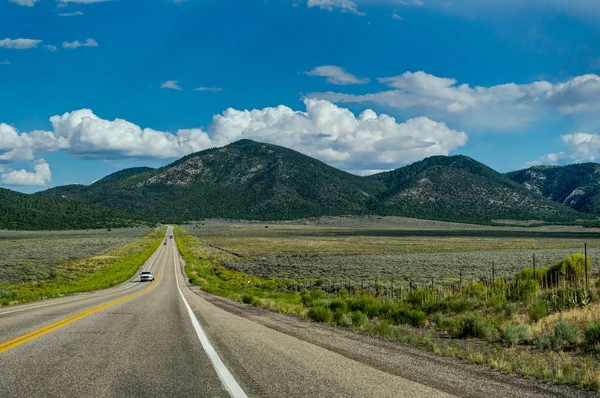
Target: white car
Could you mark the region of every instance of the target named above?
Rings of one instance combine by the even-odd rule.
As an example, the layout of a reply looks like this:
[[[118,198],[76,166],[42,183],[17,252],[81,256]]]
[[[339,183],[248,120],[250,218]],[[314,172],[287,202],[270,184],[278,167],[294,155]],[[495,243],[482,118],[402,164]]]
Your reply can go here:
[[[155,280],[153,273],[150,271],[142,271],[140,275],[140,282],[151,281],[151,282]]]

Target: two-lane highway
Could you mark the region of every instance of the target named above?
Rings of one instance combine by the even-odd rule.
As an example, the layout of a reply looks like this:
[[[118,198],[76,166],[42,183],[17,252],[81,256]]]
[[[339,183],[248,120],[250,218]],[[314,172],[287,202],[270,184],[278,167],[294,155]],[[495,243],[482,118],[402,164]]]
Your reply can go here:
[[[233,397],[256,396],[285,397],[441,397],[453,395],[499,397],[515,396],[532,397],[556,395],[551,388],[527,385],[519,386],[506,376],[495,376],[421,354],[363,339],[352,334],[278,315],[223,301],[216,306],[188,287],[174,240],[167,239],[141,269],[151,269],[158,277],[154,283],[138,283],[137,277],[113,289],[0,309],[0,397]]]

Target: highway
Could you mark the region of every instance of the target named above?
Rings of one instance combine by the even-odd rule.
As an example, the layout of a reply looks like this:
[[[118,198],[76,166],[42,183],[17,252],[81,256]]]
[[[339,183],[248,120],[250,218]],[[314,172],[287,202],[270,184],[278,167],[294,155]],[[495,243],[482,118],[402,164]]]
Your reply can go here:
[[[138,283],[138,276],[115,288],[0,309],[0,397],[361,397],[385,397],[516,396],[580,396],[575,391],[514,382],[507,376],[490,376],[480,369],[404,349],[394,348],[327,327],[216,298],[212,298],[187,284],[174,240],[167,239],[167,245],[161,245],[140,270],[151,269],[158,278],[155,282]]]

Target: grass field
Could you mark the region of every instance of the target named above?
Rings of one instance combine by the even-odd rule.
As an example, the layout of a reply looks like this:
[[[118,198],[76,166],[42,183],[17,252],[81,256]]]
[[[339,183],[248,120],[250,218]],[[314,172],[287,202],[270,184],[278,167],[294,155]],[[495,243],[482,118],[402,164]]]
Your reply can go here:
[[[585,389],[600,390],[600,279],[597,271],[600,252],[600,234],[598,230],[570,227],[485,227],[402,219],[367,219],[364,223],[355,218],[308,221],[301,223],[236,223],[211,220],[175,228],[176,242],[186,262],[185,270],[190,280],[208,292],[283,313],[294,315],[382,338],[421,346],[439,355],[456,357],[510,374],[516,374],[549,382],[573,384]],[[408,277],[425,283],[414,285],[401,278]],[[490,279],[491,262],[495,264],[495,282]],[[534,251],[536,255],[536,273],[530,268]],[[588,258],[581,255],[585,241],[588,248]],[[436,280],[435,285],[425,284],[432,275]],[[462,284],[456,282],[458,272],[462,273]]]
[[[0,259],[0,305],[6,305],[25,302],[79,292],[96,290],[114,286],[130,278],[143,263],[156,249],[164,237],[165,226],[154,229],[118,229],[99,231],[27,232],[0,232],[0,251],[3,255]]]
[[[222,261],[227,268],[264,277],[351,279],[400,278],[411,279],[418,283],[427,283],[432,277],[440,282],[458,279],[461,273],[464,280],[479,280],[491,277],[493,263],[496,277],[511,276],[526,267],[531,267],[535,252],[537,266],[547,266],[575,252],[582,252],[584,241],[588,246],[588,254],[594,262],[591,266],[598,271],[600,256],[600,231],[574,227],[508,228],[470,226],[458,224],[394,218],[393,221],[368,219],[362,223],[356,219],[302,224],[249,224],[209,221],[188,226],[188,230],[203,242],[222,250]]]

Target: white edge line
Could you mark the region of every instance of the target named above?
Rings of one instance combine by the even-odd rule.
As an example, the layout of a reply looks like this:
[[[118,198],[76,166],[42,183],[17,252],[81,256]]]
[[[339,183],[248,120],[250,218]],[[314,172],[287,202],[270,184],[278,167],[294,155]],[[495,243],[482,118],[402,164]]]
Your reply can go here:
[[[208,338],[184,296],[179,285],[178,278],[178,274],[180,271],[177,266],[177,253],[175,250],[175,244],[173,244],[172,249],[174,256],[175,277],[177,288],[187,310],[194,328],[204,350],[208,356],[222,384],[233,398],[247,398],[246,394],[229,371],[208,339]]]
[[[104,292],[100,291],[99,294],[87,295],[84,297],[80,297],[64,300],[54,302],[36,306],[24,308],[20,308],[4,312],[0,312],[0,316],[23,311],[36,309],[54,305],[57,305],[65,303],[84,299],[100,297],[106,295],[121,292],[137,285],[137,283],[132,283],[128,286],[123,288],[119,288],[113,291],[108,292]],[[159,248],[150,256],[146,262],[149,264],[146,270],[150,270],[158,256],[161,248],[159,245]],[[161,247],[163,245],[161,240]],[[165,236],[166,239],[166,233]]]

